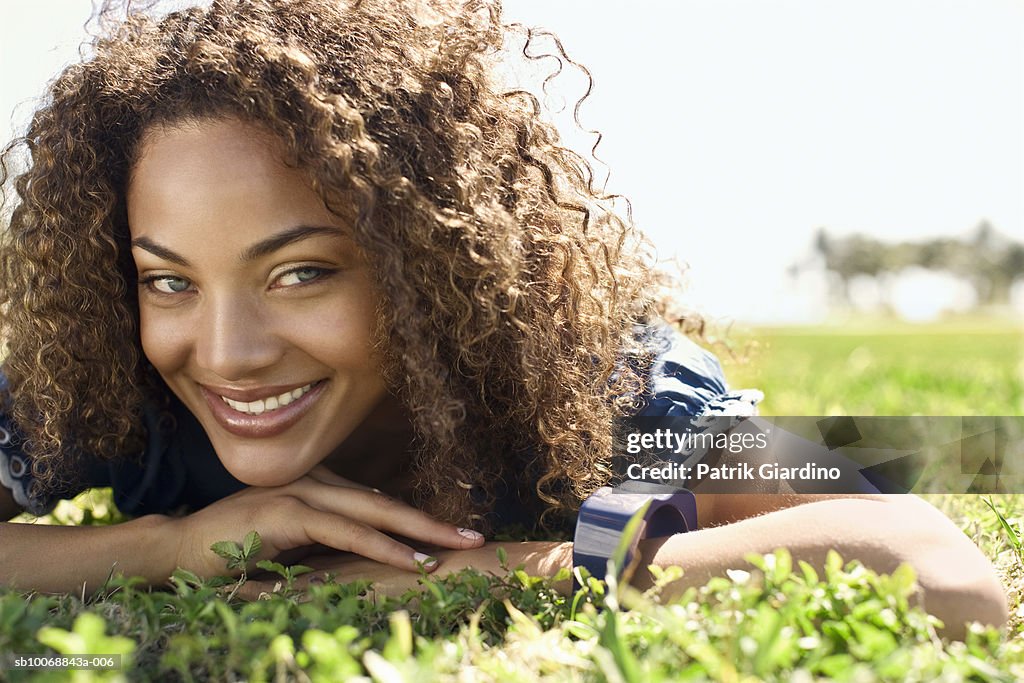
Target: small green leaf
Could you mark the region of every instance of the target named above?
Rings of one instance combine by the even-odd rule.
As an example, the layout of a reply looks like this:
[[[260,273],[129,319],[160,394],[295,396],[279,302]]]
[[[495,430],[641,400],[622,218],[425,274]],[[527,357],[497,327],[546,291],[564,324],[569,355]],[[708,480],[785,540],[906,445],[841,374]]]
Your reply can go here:
[[[779,548],[773,554],[775,567],[774,568],[774,581],[779,585],[791,576],[792,570],[792,559],[788,550],[784,548]]]
[[[551,579],[552,582],[559,582],[568,580],[572,576],[570,568],[565,567],[561,567],[557,572]]]
[[[383,653],[384,657],[390,661],[399,662],[406,660],[413,655],[413,631],[409,613],[404,610],[399,610],[392,613],[389,618],[391,636],[384,648]]]
[[[441,587],[434,581],[426,581],[425,585],[430,592],[439,602],[443,602],[445,598],[445,594]]]
[[[852,621],[850,625],[856,637],[856,644],[851,642],[850,647],[851,653],[866,661],[871,661],[879,659],[889,654],[898,647],[898,643],[891,633],[862,622]]]
[[[842,571],[842,559],[839,553],[833,549],[829,549],[826,557],[825,570],[826,576],[829,582],[834,581],[836,576]]]
[[[531,587],[531,577],[522,569],[517,568],[513,573],[515,577],[525,589]]]
[[[496,551],[498,562],[499,560],[499,565],[503,570],[507,570],[508,566],[508,558],[507,553],[504,546],[499,546]]]
[[[768,570],[765,556],[758,553],[748,553],[744,555],[744,560],[763,572],[767,572]]]
[[[592,625],[573,620],[562,623],[566,633],[581,640],[589,640],[598,637],[599,633]]]
[[[228,541],[219,541],[210,546],[210,549],[219,556],[225,559],[230,559],[237,560],[242,558],[242,552],[240,547],[236,542]]]
[[[259,554],[262,544],[259,534],[255,530],[251,530],[246,536],[243,542],[243,547],[242,554],[244,558],[249,559]]]
[[[995,515],[1000,525],[1003,529],[1009,542],[1016,553],[1020,557],[1024,560],[1024,546],[1016,529],[1015,530],[1005,517],[997,508],[990,498],[981,499],[985,502]]]
[[[902,563],[897,568],[891,575],[892,584],[898,593],[900,597],[909,596],[914,590],[916,586],[916,572],[910,564]]]
[[[819,577],[817,572],[810,564],[803,560],[799,560],[798,565],[802,572],[805,581],[807,585],[815,585],[819,582]]]
[[[179,579],[192,587],[198,588],[203,585],[203,580],[196,574],[188,570],[179,567],[173,572],[172,577]]]
[[[848,654],[843,653],[824,657],[820,662],[818,666],[820,671],[830,678],[836,677],[844,672],[848,672],[854,663],[853,657]]]
[[[276,662],[286,662],[291,660],[295,654],[295,647],[292,638],[286,634],[280,634],[273,639],[268,648]]]
[[[218,588],[235,583],[235,579],[222,575],[214,576],[205,581],[205,586],[212,588]]]
[[[269,560],[261,560],[256,563],[256,567],[268,571],[276,573],[284,578],[288,579],[288,570],[281,564],[277,562]]]

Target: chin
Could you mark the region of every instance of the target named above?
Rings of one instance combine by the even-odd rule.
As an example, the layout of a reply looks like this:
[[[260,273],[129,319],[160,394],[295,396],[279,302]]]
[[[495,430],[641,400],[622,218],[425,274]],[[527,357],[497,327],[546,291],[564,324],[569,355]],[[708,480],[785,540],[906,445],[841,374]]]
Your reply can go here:
[[[251,476],[244,472],[235,473],[229,469],[229,473],[242,483],[248,486],[261,487],[276,487],[286,485],[298,479],[301,475],[292,477],[267,475],[267,473],[256,473]]]
[[[229,473],[239,481],[249,486],[268,487],[284,486],[302,477],[309,470],[296,466],[295,458],[290,459],[289,466],[269,468],[265,466],[259,466],[260,461],[265,464],[269,458],[266,454],[262,455],[255,455],[237,452],[226,456],[219,456],[222,463]]]

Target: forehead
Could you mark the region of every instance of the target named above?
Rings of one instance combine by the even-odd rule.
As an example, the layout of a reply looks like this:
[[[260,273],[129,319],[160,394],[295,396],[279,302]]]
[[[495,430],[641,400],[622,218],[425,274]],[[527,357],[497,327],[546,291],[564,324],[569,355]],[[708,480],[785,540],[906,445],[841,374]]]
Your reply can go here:
[[[292,227],[299,223],[323,224],[344,227],[339,217],[327,210],[306,172],[285,164],[282,146],[276,138],[257,126],[233,119],[212,119],[152,127],[142,138],[126,193],[130,229],[133,237],[205,232],[210,237],[231,233],[252,236]]]
[[[202,181],[212,181],[213,187],[256,188],[268,182],[278,182],[294,173],[283,162],[279,142],[261,128],[235,119],[203,120],[160,125],[147,129],[142,136],[128,183],[129,200],[147,198],[154,195],[176,195],[176,190],[198,187]]]

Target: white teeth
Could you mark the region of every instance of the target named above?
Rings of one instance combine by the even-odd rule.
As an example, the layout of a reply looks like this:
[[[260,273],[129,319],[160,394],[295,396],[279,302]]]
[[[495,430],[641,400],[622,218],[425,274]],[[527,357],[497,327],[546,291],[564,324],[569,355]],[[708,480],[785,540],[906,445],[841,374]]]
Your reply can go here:
[[[241,402],[221,396],[222,400],[234,410],[252,415],[258,415],[276,410],[293,402],[312,389],[313,382],[304,386],[283,394],[249,402]]]

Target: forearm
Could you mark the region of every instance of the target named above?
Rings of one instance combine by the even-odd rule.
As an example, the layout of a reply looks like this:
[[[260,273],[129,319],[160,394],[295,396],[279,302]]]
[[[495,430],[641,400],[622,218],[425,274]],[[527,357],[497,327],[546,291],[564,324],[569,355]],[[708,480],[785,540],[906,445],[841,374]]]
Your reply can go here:
[[[96,590],[113,572],[131,576],[142,576],[153,586],[165,582],[174,568],[177,551],[170,518],[157,515],[150,515],[117,525],[79,527],[13,523],[0,523],[0,585],[24,591],[32,590],[51,593],[81,591],[84,585],[86,590]]]
[[[803,560],[820,570],[830,549],[836,549],[846,561],[855,559],[879,573],[890,573],[904,561],[914,568],[924,595],[925,608],[946,622],[950,635],[962,633],[963,620],[977,620],[998,625],[1006,622],[1006,597],[990,562],[950,520],[925,502],[909,495],[888,499],[834,499],[806,504],[698,532],[645,541],[641,545],[642,565],[681,566],[686,570],[683,579],[669,587],[669,595],[677,594],[689,586],[703,585],[710,577],[723,575],[726,569],[747,567],[746,554],[765,554],[782,547],[788,549],[795,560]],[[649,573],[640,569],[632,582],[640,588],[650,584]]]

